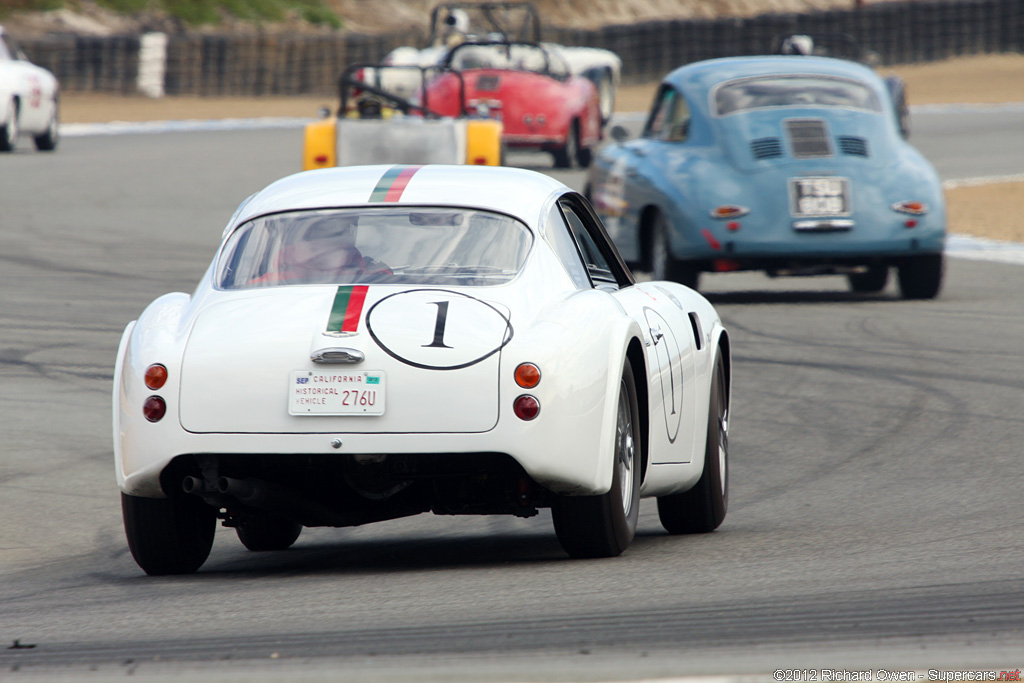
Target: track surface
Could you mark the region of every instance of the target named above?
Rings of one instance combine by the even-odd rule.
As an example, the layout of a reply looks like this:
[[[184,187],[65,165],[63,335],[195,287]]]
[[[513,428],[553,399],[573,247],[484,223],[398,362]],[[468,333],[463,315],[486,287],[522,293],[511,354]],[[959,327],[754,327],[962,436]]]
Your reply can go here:
[[[1024,508],[1020,504],[1024,473],[1024,267],[950,259],[944,295],[932,302],[903,302],[891,287],[878,296],[851,296],[840,278],[773,281],[755,274],[705,277],[705,289],[733,334],[736,364],[731,444],[731,507],[722,529],[707,536],[670,537],[661,530],[653,501],[643,501],[638,539],[620,559],[572,562],[560,551],[547,514],[533,519],[419,517],[346,530],[308,529],[293,550],[261,555],[244,550],[231,530],[219,529],[213,553],[199,575],[176,578],[146,578],[128,555],[121,526],[110,444],[111,375],[120,332],[156,295],[191,290],[206,268],[233,207],[251,192],[299,167],[300,130],[67,138],[56,156],[25,151],[0,157],[0,434],[0,678],[168,676],[207,672],[219,680],[425,680],[600,680],[708,673],[755,673],[770,680],[773,668],[1018,669],[1024,662]],[[1024,172],[994,146],[995,167],[984,166],[981,154],[930,136],[965,124],[918,117],[914,136],[945,177]],[[986,133],[972,143],[974,151],[992,144]],[[519,160],[546,167],[546,157]],[[578,187],[582,173],[564,177]]]

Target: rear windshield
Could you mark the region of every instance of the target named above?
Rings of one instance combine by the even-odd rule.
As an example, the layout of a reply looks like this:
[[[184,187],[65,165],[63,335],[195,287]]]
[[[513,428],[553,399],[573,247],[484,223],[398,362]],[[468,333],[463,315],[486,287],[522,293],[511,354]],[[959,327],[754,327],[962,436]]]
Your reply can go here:
[[[217,286],[230,289],[316,284],[417,284],[459,286],[485,286],[509,282],[523,265],[533,237],[524,224],[504,215],[470,209],[373,207],[360,209],[304,211],[270,215],[251,220],[234,231],[223,249],[217,271]]]
[[[848,79],[801,75],[773,75],[729,82],[718,87],[714,94],[715,111],[720,116],[761,108],[780,107],[839,107],[859,109],[881,113],[881,105],[873,90],[864,83]]]

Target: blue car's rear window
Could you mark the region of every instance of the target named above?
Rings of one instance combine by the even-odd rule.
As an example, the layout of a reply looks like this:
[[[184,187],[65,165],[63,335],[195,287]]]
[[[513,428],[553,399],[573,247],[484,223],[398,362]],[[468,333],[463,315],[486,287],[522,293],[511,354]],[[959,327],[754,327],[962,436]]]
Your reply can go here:
[[[714,91],[713,100],[716,114],[720,116],[762,108],[787,107],[838,107],[859,109],[881,113],[881,105],[875,93],[867,84],[852,79],[806,75],[772,75],[737,80],[722,84]]]

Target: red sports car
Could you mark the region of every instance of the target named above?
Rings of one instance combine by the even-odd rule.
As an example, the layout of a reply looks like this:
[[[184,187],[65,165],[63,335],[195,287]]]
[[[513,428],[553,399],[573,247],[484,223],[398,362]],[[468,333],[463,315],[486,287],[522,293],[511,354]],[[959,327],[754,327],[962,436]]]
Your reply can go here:
[[[593,157],[593,149],[603,137],[598,93],[592,81],[571,74],[563,58],[540,44],[521,42],[465,42],[450,50],[443,65],[445,69],[460,72],[464,83],[464,94],[457,74],[442,72],[427,86],[427,97],[432,109],[443,115],[460,116],[464,97],[465,111],[483,115],[494,115],[498,110],[504,127],[502,141],[506,147],[544,150],[553,153],[555,166],[561,168],[588,167]]]

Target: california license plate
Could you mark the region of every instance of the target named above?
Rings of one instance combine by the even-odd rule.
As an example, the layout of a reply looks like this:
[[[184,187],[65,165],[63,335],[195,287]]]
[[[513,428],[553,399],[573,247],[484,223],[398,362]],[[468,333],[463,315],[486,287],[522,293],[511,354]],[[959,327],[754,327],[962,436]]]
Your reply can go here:
[[[791,212],[795,216],[839,216],[850,215],[850,196],[848,179],[835,177],[807,177],[790,179]]]
[[[289,415],[380,415],[384,414],[386,385],[384,373],[377,371],[343,372],[298,370],[290,372],[289,383]]]

